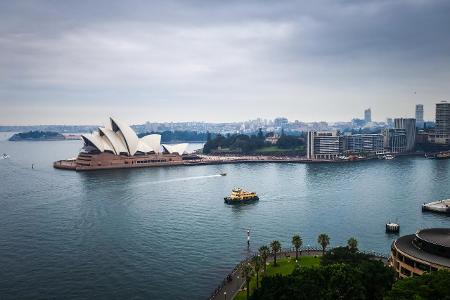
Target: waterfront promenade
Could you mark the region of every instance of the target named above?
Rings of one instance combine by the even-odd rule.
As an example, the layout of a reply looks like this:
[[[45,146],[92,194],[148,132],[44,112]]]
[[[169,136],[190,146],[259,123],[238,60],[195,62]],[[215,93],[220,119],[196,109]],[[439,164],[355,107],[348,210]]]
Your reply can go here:
[[[213,292],[211,296],[207,299],[214,300],[233,299],[236,295],[242,288],[246,280],[242,278],[240,273],[241,273],[242,266],[249,263],[254,255],[258,255],[258,253],[254,253],[254,254],[241,261],[226,277]],[[322,256],[322,250],[318,249],[308,249],[300,251],[298,256]],[[285,250],[277,254],[277,258],[281,258],[292,257],[295,259],[296,251],[290,249],[289,250]],[[268,258],[267,263],[273,262],[273,254]]]
[[[259,254],[255,253],[249,256],[238,264],[235,267],[222,281],[218,286],[212,293],[208,300],[223,300],[232,299],[244,288],[245,279],[241,277],[241,270],[243,266],[251,262],[252,257]],[[322,249],[318,248],[308,248],[299,250],[299,257],[304,256],[322,256]],[[277,259],[286,258],[292,257],[294,260],[296,255],[296,251],[292,249],[287,249],[282,251],[277,254]],[[381,260],[385,265],[389,262],[386,256],[382,254],[373,252],[367,252],[361,251],[364,253],[373,255],[377,259]],[[267,260],[267,264],[273,263],[273,255],[271,254]]]

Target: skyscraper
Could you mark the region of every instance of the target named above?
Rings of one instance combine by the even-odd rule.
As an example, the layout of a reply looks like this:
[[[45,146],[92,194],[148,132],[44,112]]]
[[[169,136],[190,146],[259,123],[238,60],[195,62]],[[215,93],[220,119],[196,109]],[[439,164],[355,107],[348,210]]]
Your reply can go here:
[[[366,123],[368,123],[372,122],[371,113],[371,109],[369,108],[365,110],[364,113],[364,119]]]
[[[438,144],[449,144],[450,140],[450,104],[445,101],[436,104],[436,125],[434,134],[430,135],[430,142]]]
[[[406,134],[406,149],[404,149],[408,152],[413,151],[415,146],[416,126],[416,119],[412,118],[395,118],[394,121],[394,125],[395,129],[404,129]]]
[[[423,105],[421,104],[417,104],[415,108],[415,113],[416,123],[417,127],[422,128],[424,123],[424,118],[423,120],[424,112]]]

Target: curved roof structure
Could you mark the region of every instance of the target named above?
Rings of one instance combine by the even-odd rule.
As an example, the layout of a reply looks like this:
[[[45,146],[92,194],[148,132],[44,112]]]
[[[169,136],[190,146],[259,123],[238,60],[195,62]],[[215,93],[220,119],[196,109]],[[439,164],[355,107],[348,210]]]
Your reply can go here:
[[[123,142],[121,138],[113,131],[111,129],[105,128],[100,127],[99,130],[101,136],[103,134],[113,147],[115,155],[116,154],[124,153],[128,154],[128,151],[125,144]]]
[[[94,149],[100,152],[110,152],[117,155],[125,155],[132,156],[136,154],[161,153],[161,148],[163,148],[165,153],[177,153],[181,155],[185,153],[188,145],[187,143],[181,144],[161,145],[161,135],[157,134],[151,134],[139,139],[138,137],[132,128],[122,123],[116,119],[110,118],[109,124],[105,127],[99,127],[97,132],[90,134],[84,134],[81,136],[85,145],[85,149],[93,150]]]
[[[140,141],[141,141],[150,146],[155,153],[160,153],[161,147],[161,135],[157,134],[151,134],[141,138]]]
[[[180,144],[173,144],[167,145],[169,144],[163,144],[162,146],[169,154],[177,153],[180,155],[186,154],[187,152],[188,143],[184,143]]]
[[[118,121],[112,118],[110,118],[112,130],[120,135],[122,135],[122,138],[127,148],[129,155],[134,155],[137,151],[138,145],[138,141],[139,139],[134,131],[129,126],[125,125]]]

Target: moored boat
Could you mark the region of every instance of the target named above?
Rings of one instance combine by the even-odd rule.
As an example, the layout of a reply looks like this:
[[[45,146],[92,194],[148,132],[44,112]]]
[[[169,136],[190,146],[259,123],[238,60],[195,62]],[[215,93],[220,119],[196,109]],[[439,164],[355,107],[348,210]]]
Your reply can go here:
[[[259,198],[255,192],[249,192],[245,191],[240,188],[235,188],[230,195],[230,196],[224,198],[224,202],[228,204],[238,204],[249,203],[254,202],[259,200]]]

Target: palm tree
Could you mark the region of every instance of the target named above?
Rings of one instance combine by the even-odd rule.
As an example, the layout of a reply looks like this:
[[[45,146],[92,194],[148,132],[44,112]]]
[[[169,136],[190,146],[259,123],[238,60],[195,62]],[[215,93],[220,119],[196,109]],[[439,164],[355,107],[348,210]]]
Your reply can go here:
[[[292,238],[292,245],[295,247],[296,251],[296,260],[298,260],[298,251],[299,249],[302,245],[302,240],[300,236],[298,235],[294,235]]]
[[[253,267],[256,274],[256,287],[258,290],[259,284],[259,272],[261,265],[261,257],[258,255],[252,258]]]
[[[358,250],[357,246],[358,244],[357,240],[353,237],[351,237],[347,242],[348,247],[350,251],[350,252],[354,253],[358,251]]]
[[[322,247],[323,255],[325,254],[325,250],[328,245],[329,245],[330,241],[330,239],[328,235],[323,233],[318,236],[318,242],[321,246]]]
[[[242,267],[241,274],[242,278],[245,278],[247,290],[247,299],[249,299],[250,285],[251,278],[253,269],[252,268],[250,264],[248,263]]]
[[[276,257],[277,259],[276,255],[278,251],[279,252],[281,249],[281,243],[279,241],[275,240],[273,241],[272,241],[270,245],[272,249],[272,251],[274,255],[274,266],[278,265],[277,264]]]
[[[268,257],[270,253],[270,250],[268,246],[264,245],[259,248],[259,252],[263,263],[264,275],[266,272],[266,265]]]

